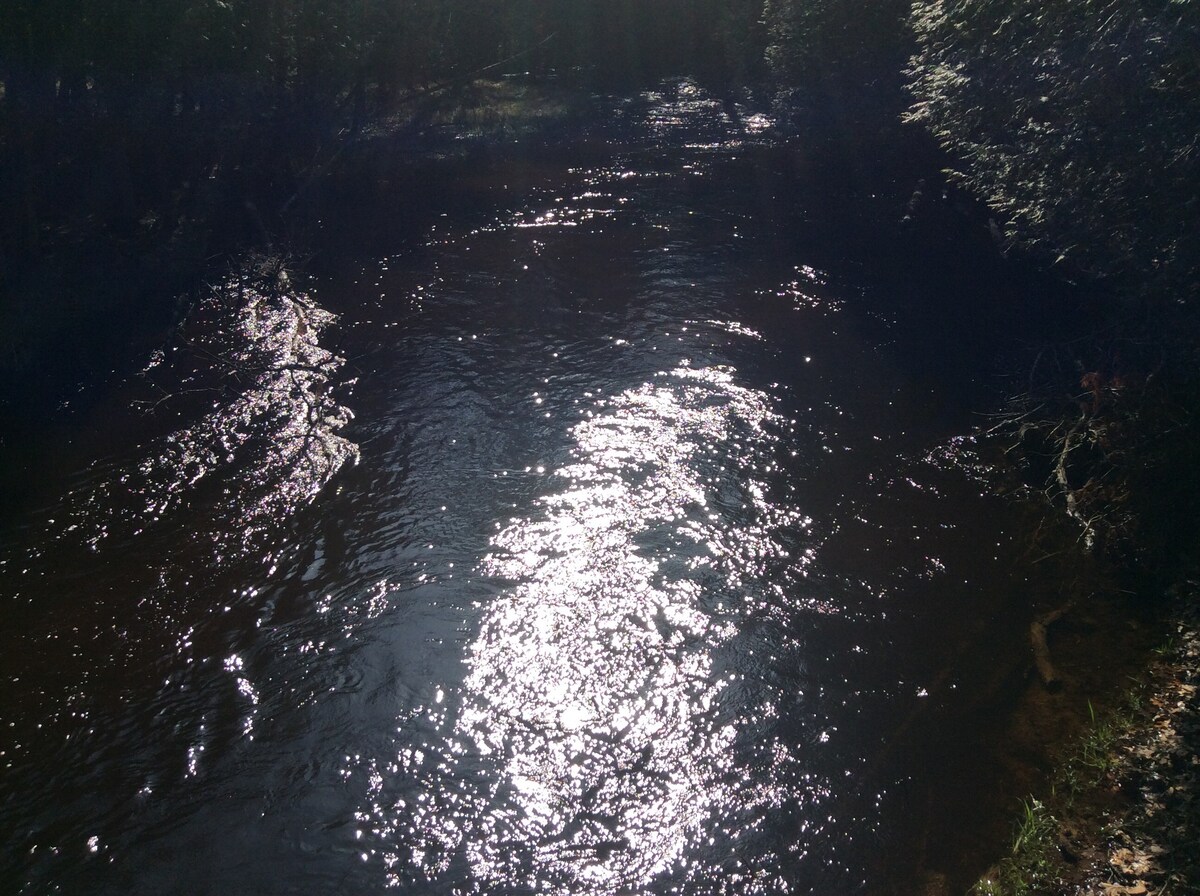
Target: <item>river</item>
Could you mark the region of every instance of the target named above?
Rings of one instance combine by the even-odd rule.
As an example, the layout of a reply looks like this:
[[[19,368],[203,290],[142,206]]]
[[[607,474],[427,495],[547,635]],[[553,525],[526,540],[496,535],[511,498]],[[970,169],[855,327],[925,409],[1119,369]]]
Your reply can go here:
[[[992,495],[971,455],[971,434],[1008,347],[1038,328],[1027,281],[973,247],[925,257],[904,243],[870,249],[761,114],[715,101],[687,82],[611,106],[569,151],[499,152],[433,167],[426,182],[380,177],[362,201],[326,208],[308,275],[273,290],[237,277],[198,302],[188,329],[62,435],[78,464],[50,464],[40,504],[9,524],[0,568],[7,618],[0,647],[3,876],[6,893],[456,893],[911,893],[929,873],[965,881],[1012,809],[1012,774],[997,757],[1007,714],[1025,683],[1028,621],[1057,586],[1028,553],[1027,512]]]

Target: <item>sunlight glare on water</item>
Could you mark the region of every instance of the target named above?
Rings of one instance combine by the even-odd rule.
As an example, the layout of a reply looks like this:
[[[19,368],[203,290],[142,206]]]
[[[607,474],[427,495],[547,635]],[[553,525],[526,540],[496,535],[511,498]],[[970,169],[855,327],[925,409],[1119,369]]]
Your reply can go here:
[[[192,326],[200,332],[184,334],[181,354],[199,369],[169,371],[183,383],[157,387],[160,402],[177,401],[191,393],[215,395],[209,411],[190,424],[146,447],[146,456],[131,470],[123,470],[76,496],[81,521],[78,525],[93,548],[112,533],[137,534],[207,503],[214,517],[206,535],[223,551],[238,552],[316,496],[344,464],[357,458],[357,446],[340,434],[354,415],[332,395],[332,380],[345,362],[321,346],[318,338],[337,318],[283,281],[274,289],[247,282],[242,274],[213,289],[194,309]],[[143,374],[152,384],[156,367],[172,367],[159,352]],[[203,490],[212,480],[226,480],[219,498],[204,497]]]
[[[377,893],[386,887],[418,896],[893,894],[926,891],[930,870],[965,892],[970,853],[996,807],[1006,716],[1027,673],[1028,605],[1058,591],[1056,564],[1030,560],[1013,534],[1027,520],[985,494],[986,467],[970,475],[969,414],[996,332],[964,333],[944,311],[1002,299],[988,273],[875,264],[886,243],[853,240],[768,117],[686,82],[606,102],[606,119],[560,149],[526,147],[419,167],[330,204],[313,263],[314,296],[251,269],[198,300],[182,332],[108,401],[123,410],[90,436],[80,421],[82,471],[47,483],[47,509],[20,522],[23,541],[0,549],[0,586],[14,595],[0,655],[0,766],[8,770],[0,826],[8,848],[0,874],[19,893]]]
[[[771,803],[774,793],[743,791],[730,757],[739,721],[722,702],[737,673],[717,671],[714,657],[737,633],[737,619],[767,588],[768,567],[796,563],[774,534],[782,527],[805,528],[809,522],[799,511],[770,503],[762,483],[745,474],[774,447],[774,418],[767,395],[738,385],[732,369],[683,365],[603,403],[573,429],[575,462],[555,471],[562,488],[542,496],[537,513],[511,520],[497,534],[479,572],[507,588],[485,611],[479,633],[467,654],[469,670],[440,761],[402,752],[394,766],[401,776],[422,776],[428,782],[417,806],[383,802],[382,786],[361,817],[390,848],[393,884],[417,870],[432,877],[449,870],[459,850],[481,886],[525,883],[567,892],[621,892],[644,885],[673,866],[705,828],[715,809],[737,802]],[[446,805],[475,767],[495,770],[470,790],[470,803]]]

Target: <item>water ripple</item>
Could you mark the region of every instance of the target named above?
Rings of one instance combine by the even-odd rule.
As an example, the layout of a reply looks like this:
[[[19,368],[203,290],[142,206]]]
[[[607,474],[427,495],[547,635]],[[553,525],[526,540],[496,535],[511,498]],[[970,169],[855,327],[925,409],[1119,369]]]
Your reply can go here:
[[[192,511],[211,520],[202,532],[223,553],[240,553],[317,494],[346,462],[357,457],[357,446],[339,434],[354,415],[332,395],[333,379],[345,362],[319,344],[319,336],[336,318],[289,285],[285,276],[274,282],[241,274],[210,291],[195,308],[180,350],[194,368],[182,377],[176,362],[170,379],[183,381],[164,392],[154,406],[191,394],[211,394],[211,407],[194,422],[147,446],[145,456],[75,496],[77,527],[95,550],[110,536],[136,536],[164,521]],[[147,374],[164,362],[161,353],[151,361]]]
[[[376,776],[370,805],[359,816],[380,838],[393,883],[448,874],[462,860],[479,886],[527,885],[558,892],[609,893],[641,887],[678,864],[718,808],[775,800],[769,788],[744,790],[732,757],[739,724],[722,699],[738,673],[717,668],[716,653],[738,635],[738,621],[770,589],[768,567],[796,565],[776,533],[782,528],[804,529],[810,522],[797,511],[772,504],[749,472],[773,448],[775,419],[766,394],[739,386],[731,369],[684,365],[602,403],[573,429],[575,461],[555,471],[562,488],[540,498],[538,512],[511,522],[496,535],[478,573],[510,587],[486,608],[478,635],[468,651],[469,671],[457,706],[439,689],[431,713],[444,720],[449,734],[441,756],[401,750],[393,767],[411,790],[413,779],[422,781],[417,799],[389,799],[385,775]],[[724,468],[740,500],[722,509],[713,476]]]

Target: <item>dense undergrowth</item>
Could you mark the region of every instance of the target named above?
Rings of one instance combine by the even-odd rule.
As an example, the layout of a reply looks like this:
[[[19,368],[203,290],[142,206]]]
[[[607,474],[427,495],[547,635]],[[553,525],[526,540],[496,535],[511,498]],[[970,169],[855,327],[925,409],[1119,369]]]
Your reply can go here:
[[[1200,6],[1190,0],[1151,3],[1120,0],[1075,0],[1047,5],[1016,0],[919,0],[910,15],[919,47],[908,67],[914,103],[905,119],[930,130],[948,152],[952,179],[987,202],[1006,247],[1028,251],[1091,289],[1093,326],[1080,328],[1086,334],[1054,345],[1052,335],[997,433],[1009,440],[1031,486],[1043,491],[1077,521],[1089,546],[1144,569],[1163,567],[1195,547],[1197,531],[1191,510],[1200,494],[1197,473],[1197,339],[1200,329],[1193,310],[1200,285],[1200,241],[1195,237],[1200,190],[1200,65]]]
[[[1129,2],[1125,0],[1072,0],[1048,4],[1026,0],[921,0],[913,6],[912,21],[920,47],[909,68],[915,103],[907,118],[930,129],[958,160],[955,177],[989,204],[1010,239],[1040,252],[1047,260],[1077,274],[1108,278],[1123,296],[1144,295],[1163,303],[1194,301],[1200,286],[1200,246],[1194,236],[1200,164],[1196,125],[1200,118],[1200,66],[1195,65],[1200,39],[1200,6],[1193,2]]]
[[[1196,325],[1176,313],[1173,329],[1160,318],[1135,322],[1125,319],[1070,343],[1049,345],[1043,350],[991,433],[1006,445],[1006,457],[1016,465],[1031,493],[1054,504],[1076,521],[1085,544],[1128,569],[1170,577],[1177,562],[1194,551],[1198,532],[1194,509],[1200,496],[1200,473],[1195,450],[1200,441],[1200,403],[1197,399],[1198,351],[1191,338]]]

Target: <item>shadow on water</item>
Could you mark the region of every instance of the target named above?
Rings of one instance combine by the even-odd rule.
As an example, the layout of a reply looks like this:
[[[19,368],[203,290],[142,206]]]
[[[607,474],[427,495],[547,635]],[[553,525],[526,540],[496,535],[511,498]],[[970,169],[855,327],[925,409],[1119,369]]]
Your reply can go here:
[[[767,117],[720,103],[686,83],[620,104],[569,145],[532,147],[418,170],[376,158],[373,194],[323,206],[311,288],[258,315],[259,330],[214,343],[217,321],[202,322],[190,346],[243,359],[238,390],[183,408],[161,436],[125,445],[58,488],[69,496],[24,523],[30,537],[4,554],[0,577],[21,624],[3,636],[4,877],[14,891],[165,892],[646,893],[910,892],[932,873],[964,885],[1010,807],[1000,803],[1025,774],[1013,761],[1009,715],[1026,694],[1028,620],[1070,587],[1110,588],[1063,537],[1053,564],[1029,557],[1029,514],[991,494],[968,435],[1013,344],[1044,329],[1050,289],[1001,262],[985,243],[940,243],[891,216],[903,188],[834,204],[835,189],[774,136]],[[1103,679],[1082,649],[1070,659],[1089,688]]]

